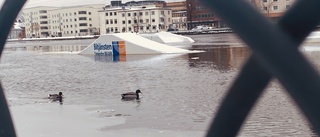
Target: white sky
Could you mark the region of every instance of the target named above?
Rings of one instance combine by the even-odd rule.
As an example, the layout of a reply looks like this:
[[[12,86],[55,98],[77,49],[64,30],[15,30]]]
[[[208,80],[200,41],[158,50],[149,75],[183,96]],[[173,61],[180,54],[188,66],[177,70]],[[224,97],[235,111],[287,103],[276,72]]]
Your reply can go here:
[[[29,7],[44,6],[73,6],[78,5],[95,4],[110,4],[110,1],[112,0],[27,0],[25,7]],[[166,0],[164,1],[170,2],[185,1],[183,0]],[[123,4],[125,2],[131,1],[133,0],[122,0]],[[0,0],[1,6],[5,0]],[[138,1],[140,0],[136,0],[134,1]]]

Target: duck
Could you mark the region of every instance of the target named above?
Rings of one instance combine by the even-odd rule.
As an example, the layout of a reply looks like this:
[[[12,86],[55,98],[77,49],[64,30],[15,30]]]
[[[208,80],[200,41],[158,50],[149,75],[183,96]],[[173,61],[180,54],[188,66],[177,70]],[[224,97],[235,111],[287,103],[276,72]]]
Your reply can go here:
[[[57,93],[59,94],[50,94],[47,96],[51,99],[56,100],[62,99],[63,92],[62,94],[62,92]]]
[[[138,88],[135,92],[129,92],[121,94],[122,99],[139,99],[139,93],[143,94],[142,93]]]

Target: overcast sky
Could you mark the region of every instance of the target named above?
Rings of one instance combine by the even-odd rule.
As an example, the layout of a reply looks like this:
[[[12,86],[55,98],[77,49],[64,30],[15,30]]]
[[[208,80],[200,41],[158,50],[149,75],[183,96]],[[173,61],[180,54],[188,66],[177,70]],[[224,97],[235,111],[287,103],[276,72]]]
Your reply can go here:
[[[95,4],[110,4],[110,1],[112,0],[27,0],[27,4],[24,6],[27,7],[46,6],[73,6],[78,5]],[[170,2],[185,1],[183,0],[166,0],[164,1]],[[122,2],[126,2],[131,1],[133,0],[122,0]],[[1,4],[2,3],[6,0],[0,0]],[[136,0],[134,1],[138,1],[140,0]]]

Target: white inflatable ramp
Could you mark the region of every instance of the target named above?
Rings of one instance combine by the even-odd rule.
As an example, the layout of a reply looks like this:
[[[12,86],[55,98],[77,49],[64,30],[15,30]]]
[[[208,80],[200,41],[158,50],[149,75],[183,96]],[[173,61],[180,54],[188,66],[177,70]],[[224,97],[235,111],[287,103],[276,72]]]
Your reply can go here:
[[[96,40],[86,48],[79,53],[80,54],[84,54],[105,55],[116,55],[137,54],[159,54],[166,53],[170,54],[181,53],[189,53],[200,52],[198,51],[192,51],[175,47],[170,46],[153,41],[143,37],[138,34],[132,33],[117,33],[115,34],[110,34],[102,35]]]

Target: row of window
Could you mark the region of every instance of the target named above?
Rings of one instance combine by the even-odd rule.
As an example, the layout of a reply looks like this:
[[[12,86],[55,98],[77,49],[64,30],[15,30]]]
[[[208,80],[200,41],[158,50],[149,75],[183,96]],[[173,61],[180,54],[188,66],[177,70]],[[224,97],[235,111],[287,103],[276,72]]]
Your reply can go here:
[[[195,18],[209,18],[214,17],[214,14],[210,13],[206,13],[208,14],[197,14],[196,13]]]
[[[279,6],[275,5],[276,6],[272,6],[272,10],[279,10]],[[267,8],[269,7],[263,7],[263,11],[264,10],[266,11],[271,10]],[[288,10],[291,6],[292,5],[286,5],[286,10]]]
[[[92,27],[92,24],[89,24],[89,25],[86,23],[80,23],[79,26],[82,27],[86,27],[87,26]],[[41,30],[46,29],[51,29],[51,26],[47,27],[49,26],[41,26],[40,28]],[[63,25],[63,29],[64,28],[70,28],[68,27],[73,28],[73,25]],[[52,29],[60,29],[62,26],[52,26]],[[31,32],[32,30],[33,29],[37,29],[35,28],[29,28]],[[74,27],[77,27],[77,24],[75,24]]]
[[[117,22],[118,24],[117,19],[109,19],[111,20],[106,19],[106,24],[117,24]],[[150,23],[149,20],[150,19],[145,19],[145,23]],[[137,21],[139,20],[134,19],[136,20],[133,20],[133,22],[134,24],[139,22]],[[128,24],[131,24],[132,22],[132,20],[127,20]],[[154,19],[151,19],[151,22],[156,22],[156,19],[152,18]],[[160,18],[160,21],[163,22],[165,21],[164,18]],[[142,18],[141,20],[140,18],[139,23],[144,23]],[[124,20],[122,20],[122,24],[126,24],[126,21]],[[172,19],[168,18],[168,22],[171,22],[171,20]]]
[[[156,31],[157,25],[154,25],[150,27],[148,26],[139,26],[140,31],[141,30],[145,30],[143,29],[146,28],[146,30],[150,30],[151,27],[154,31],[155,29]],[[106,31],[107,33],[114,32],[118,32],[118,28],[116,27],[112,28],[114,27],[109,27],[111,28],[107,28]],[[128,27],[128,31],[130,32],[133,31],[134,28],[130,27]],[[121,31],[124,32],[126,31],[126,28],[124,27],[123,26]]]
[[[68,13],[70,14],[66,13],[61,13],[63,14],[58,14],[52,15],[52,18],[60,17],[61,15],[63,16],[67,16],[70,15],[68,16],[72,16],[72,14],[72,13]],[[79,14],[80,15],[84,15],[85,13],[85,16],[88,12],[88,15],[91,15],[91,12],[83,11],[77,11],[79,12],[74,12],[73,14],[75,15]]]
[[[126,13],[128,14],[126,15],[130,17],[131,15],[134,16],[139,16],[137,15],[142,16],[143,16],[143,14],[143,12],[132,12],[134,13],[128,12],[130,13]],[[117,12],[107,12],[106,11],[105,16],[117,16]],[[149,15],[149,11],[145,11],[144,13],[146,13],[144,15],[147,16]],[[155,15],[155,11],[151,11],[151,15]],[[161,15],[164,15],[165,11],[161,11]],[[122,13],[122,17],[125,17],[125,13]],[[171,12],[169,11],[166,12],[170,15]]]

